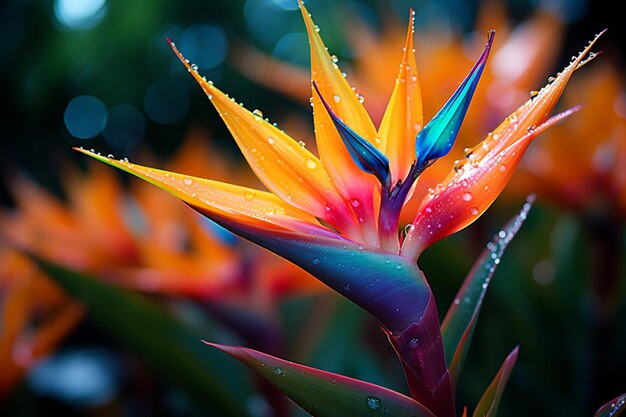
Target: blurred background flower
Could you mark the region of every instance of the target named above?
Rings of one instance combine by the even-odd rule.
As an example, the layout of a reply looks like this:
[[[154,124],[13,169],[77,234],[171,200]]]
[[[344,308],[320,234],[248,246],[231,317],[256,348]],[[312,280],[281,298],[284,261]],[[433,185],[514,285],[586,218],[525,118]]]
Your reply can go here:
[[[0,116],[3,137],[0,150],[2,219],[0,255],[0,396],[0,414],[35,415],[41,406],[53,404],[67,415],[95,415],[95,410],[114,415],[192,414],[177,394],[160,397],[151,373],[115,344],[30,261],[14,250],[17,243],[54,261],[165,302],[193,299],[241,335],[245,328],[232,312],[252,312],[286,334],[278,337],[308,363],[403,390],[383,341],[361,329],[369,317],[340,303],[295,268],[201,220],[186,207],[149,186],[121,179],[105,167],[88,166],[69,148],[79,146],[134,159],[186,173],[254,185],[225,127],[167,46],[165,36],[171,37],[203,74],[304,142],[313,149],[306,34],[295,0],[179,1],[57,0],[7,1],[0,4],[0,84],[7,104]],[[562,109],[581,103],[585,108],[535,141],[504,194],[473,227],[430,248],[420,263],[440,300],[451,300],[468,267],[492,234],[533,191],[539,195],[533,213],[504,258],[483,314],[470,364],[495,364],[489,358],[504,357],[513,344],[521,344],[520,358],[502,405],[507,415],[588,415],[606,400],[624,392],[626,332],[624,227],[626,205],[624,28],[614,3],[581,0],[539,1],[377,0],[311,0],[307,5],[324,31],[324,38],[377,123],[393,86],[409,8],[416,10],[417,63],[428,121],[462,79],[482,45],[487,28],[498,29],[494,49],[452,154],[427,171],[439,174],[418,186],[433,188],[467,147],[479,141],[495,124],[569,61],[592,35],[608,27],[599,47],[606,52],[573,78],[562,100]],[[473,405],[495,371],[475,365],[467,369],[460,400]],[[328,350],[325,335],[338,333],[365,350],[358,358]],[[63,382],[73,369],[82,381],[94,381],[94,398]],[[289,329],[307,327],[306,337],[293,338]],[[40,381],[57,381],[57,391]],[[261,399],[252,408],[264,411]],[[47,362],[38,361],[58,349]],[[39,362],[25,379],[26,369]]]

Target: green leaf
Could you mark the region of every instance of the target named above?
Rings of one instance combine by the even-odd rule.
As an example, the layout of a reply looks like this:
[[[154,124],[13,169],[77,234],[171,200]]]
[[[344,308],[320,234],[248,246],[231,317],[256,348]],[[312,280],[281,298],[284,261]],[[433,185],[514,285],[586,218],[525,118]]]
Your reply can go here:
[[[594,417],[617,417],[621,415],[626,408],[626,392],[610,401],[603,406],[595,413]]]
[[[249,416],[242,400],[250,391],[247,378],[235,366],[231,366],[218,351],[207,350],[201,342],[202,336],[198,334],[154,303],[145,298],[102,283],[96,279],[63,267],[31,255],[45,272],[72,296],[82,302],[95,322],[124,346],[135,353],[166,379],[186,392],[193,401],[210,415]]]
[[[464,363],[474,331],[483,300],[492,277],[506,248],[520,228],[526,218],[535,196],[530,196],[519,213],[505,225],[502,229],[486,247],[475,262],[447,312],[441,327],[442,339],[446,359],[449,369],[452,382],[456,385]]]
[[[507,382],[517,359],[519,351],[519,347],[516,347],[507,357],[494,379],[484,393],[479,402],[473,414],[474,417],[495,417],[497,412],[502,395]]]
[[[370,416],[383,415],[393,417],[435,417],[430,411],[414,400],[402,394],[380,386],[287,361],[248,348],[220,345],[207,343],[237,358],[262,377],[275,386],[289,397],[306,411],[317,417],[339,417]]]

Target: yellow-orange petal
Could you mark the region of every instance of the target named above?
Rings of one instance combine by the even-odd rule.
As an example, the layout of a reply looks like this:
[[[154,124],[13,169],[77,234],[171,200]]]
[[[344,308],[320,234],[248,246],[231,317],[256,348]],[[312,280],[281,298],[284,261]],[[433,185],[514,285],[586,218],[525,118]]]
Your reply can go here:
[[[422,101],[413,46],[414,27],[413,22],[413,12],[411,12],[411,19],[407,33],[402,60],[394,89],[380,126],[378,134],[381,141],[380,148],[389,160],[393,184],[399,180],[404,180],[412,164],[416,160],[415,150],[416,136],[423,125],[423,116]]]
[[[223,119],[253,171],[268,189],[288,203],[327,222],[349,237],[358,238],[357,227],[354,216],[339,194],[320,160],[312,153],[278,128],[264,119],[261,113],[248,111],[198,74],[171,42],[173,50],[201,86]]]
[[[142,166],[129,162],[112,159],[83,149],[75,148],[77,150],[96,159],[132,174],[172,194],[194,208],[202,211],[225,217],[236,222],[271,228],[309,231],[319,225],[315,217],[290,205],[272,193],[235,185]]]
[[[348,201],[364,235],[365,242],[373,246],[378,246],[378,237],[376,221],[378,200],[377,192],[378,184],[374,177],[362,171],[357,167],[343,143],[319,97],[314,93],[312,99],[316,140],[321,160],[341,195]],[[305,22],[311,50],[311,78],[317,85],[322,95],[330,104],[334,113],[355,132],[377,147],[379,146],[375,128],[360,99],[343,76],[341,71],[328,52],[309,13],[300,1],[300,7]]]

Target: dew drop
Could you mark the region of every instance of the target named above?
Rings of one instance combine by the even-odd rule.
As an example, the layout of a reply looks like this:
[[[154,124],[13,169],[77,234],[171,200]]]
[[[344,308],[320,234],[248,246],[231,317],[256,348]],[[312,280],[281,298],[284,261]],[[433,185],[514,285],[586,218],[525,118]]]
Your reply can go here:
[[[463,193],[462,197],[464,201],[471,201],[473,197],[471,193],[470,192],[467,192]]]
[[[275,142],[274,138],[270,137],[267,139],[269,144],[273,145]]]
[[[303,148],[307,147],[306,146],[306,143],[303,141],[299,141],[298,144]]]
[[[311,170],[315,169],[317,166],[317,162],[316,162],[312,159],[308,158],[305,163],[307,168]]]
[[[191,178],[186,177],[183,181],[185,185],[191,185],[193,182]]]
[[[312,262],[314,265],[318,265],[320,262],[319,258],[314,258],[313,257]]]
[[[192,71],[193,70],[197,72],[198,70],[198,66],[195,64],[191,64]]]
[[[412,338],[408,343],[409,348],[413,350],[417,349],[418,345],[418,339],[416,338]]]
[[[336,103],[339,103],[341,101],[341,97],[339,95],[335,95],[334,94],[333,99]]]
[[[254,199],[255,195],[256,194],[252,191],[246,190],[244,192],[244,198],[249,201],[253,199]]]
[[[350,200],[351,205],[354,207],[359,207],[360,205],[360,201],[358,199],[354,198]]]
[[[381,408],[382,404],[380,399],[376,397],[372,396],[368,396],[365,401],[367,406],[371,409],[374,410],[378,410]]]
[[[333,55],[330,57],[333,63],[337,63],[338,61],[338,59],[336,55]]]
[[[252,113],[256,116],[260,117],[261,119],[263,116],[263,115],[262,111],[258,109],[254,109]]]
[[[478,214],[478,209],[475,207],[470,207],[469,212],[470,214],[475,216],[476,215]]]
[[[283,374],[283,372],[281,368],[279,367],[275,367],[273,372],[274,372],[275,375],[279,375]]]
[[[505,172],[507,168],[506,165],[502,164],[499,169],[501,173],[502,172]]]

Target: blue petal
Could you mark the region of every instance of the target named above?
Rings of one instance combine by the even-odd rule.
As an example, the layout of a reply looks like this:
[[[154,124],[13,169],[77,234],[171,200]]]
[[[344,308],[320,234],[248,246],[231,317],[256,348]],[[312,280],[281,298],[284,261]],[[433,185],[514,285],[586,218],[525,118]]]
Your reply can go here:
[[[452,146],[460,128],[488,57],[496,31],[489,32],[487,44],[483,52],[466,78],[450,98],[428,124],[418,133],[416,141],[416,154],[419,166],[423,167],[448,153]]]
[[[368,141],[356,133],[341,120],[333,111],[321,94],[315,82],[312,83],[316,91],[332,120],[352,158],[358,167],[365,172],[374,175],[384,185],[389,185],[391,180],[388,158]]]

